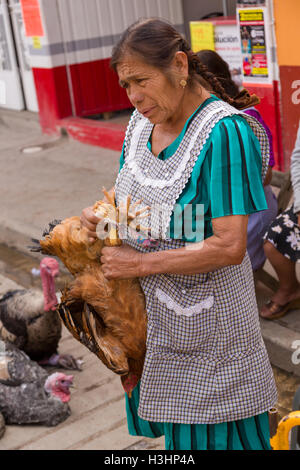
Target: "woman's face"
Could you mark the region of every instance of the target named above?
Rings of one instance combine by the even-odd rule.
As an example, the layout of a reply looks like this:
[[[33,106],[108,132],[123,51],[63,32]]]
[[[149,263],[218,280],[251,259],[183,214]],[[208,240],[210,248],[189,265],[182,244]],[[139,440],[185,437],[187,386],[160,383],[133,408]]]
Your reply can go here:
[[[147,64],[134,55],[126,55],[117,67],[117,71],[120,85],[126,89],[128,97],[134,107],[154,124],[164,123],[175,114],[184,93],[183,89],[180,85],[180,79],[185,78],[180,71],[181,67],[180,63],[172,66],[171,72],[173,80],[169,78],[160,69]]]

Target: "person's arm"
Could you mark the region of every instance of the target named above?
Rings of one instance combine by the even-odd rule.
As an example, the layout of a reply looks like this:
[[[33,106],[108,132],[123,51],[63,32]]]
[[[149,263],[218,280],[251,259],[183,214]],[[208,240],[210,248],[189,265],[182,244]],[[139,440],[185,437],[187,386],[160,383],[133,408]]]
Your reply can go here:
[[[194,274],[208,272],[230,265],[237,265],[241,263],[245,255],[247,242],[247,226],[248,216],[238,215],[218,218],[213,220],[213,231],[214,235],[199,243],[192,244],[180,249],[157,252],[146,254],[141,257],[140,276],[145,276],[153,274],[167,273],[176,274]]]
[[[127,278],[142,277],[150,275],[166,273],[175,274],[194,274],[208,272],[230,265],[237,265],[241,263],[245,255],[247,242],[247,227],[248,215],[235,215],[217,218],[213,220],[213,229],[214,235],[204,240],[204,242],[192,244],[182,248],[155,252],[151,253],[141,253],[126,245],[121,247],[111,248],[103,248],[101,259],[102,267],[104,274],[107,279],[122,279]]]
[[[299,125],[295,146],[291,158],[291,178],[293,187],[294,195],[294,210],[297,215],[298,213],[298,225],[300,225],[300,122]]]

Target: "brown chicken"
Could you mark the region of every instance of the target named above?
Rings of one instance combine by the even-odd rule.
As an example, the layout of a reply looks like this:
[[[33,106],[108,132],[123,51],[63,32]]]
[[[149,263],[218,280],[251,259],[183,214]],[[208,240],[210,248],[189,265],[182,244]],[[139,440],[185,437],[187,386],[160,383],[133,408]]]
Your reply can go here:
[[[39,247],[32,247],[32,250],[59,257],[75,279],[63,290],[60,304],[57,310],[64,324],[76,339],[82,343],[90,350],[110,369],[121,376],[121,380],[125,390],[129,395],[141,377],[144,362],[146,338],[146,317],[145,300],[138,279],[118,280],[108,280],[104,277],[101,267],[100,257],[103,246],[116,246],[122,243],[118,237],[116,221],[120,219],[121,209],[115,206],[114,197],[103,190],[106,200],[98,201],[93,208],[96,215],[112,222],[111,229],[107,238],[103,240],[99,239],[91,244],[88,240],[87,229],[81,225],[79,217],[71,217],[60,222],[50,223],[50,231],[43,233],[43,239],[34,241],[39,243]],[[135,208],[137,203],[130,207],[130,197],[126,206],[121,208],[127,212],[129,222],[135,218],[141,216],[143,210],[132,214],[131,208]]]

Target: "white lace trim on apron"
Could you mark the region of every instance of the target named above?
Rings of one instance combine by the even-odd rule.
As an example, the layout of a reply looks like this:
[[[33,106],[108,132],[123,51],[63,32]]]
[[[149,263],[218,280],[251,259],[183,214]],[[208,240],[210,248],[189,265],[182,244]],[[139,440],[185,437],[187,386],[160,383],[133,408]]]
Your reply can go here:
[[[183,315],[189,317],[197,313],[201,313],[203,309],[209,309],[213,306],[214,302],[214,297],[210,296],[205,299],[199,303],[193,305],[189,307],[183,307],[176,302],[167,294],[160,289],[158,287],[155,292],[156,296],[160,302],[166,304],[167,308],[174,311],[178,315]]]
[[[204,119],[201,121],[198,132],[193,135],[179,166],[171,179],[154,179],[147,177],[146,178],[136,162],[135,158],[140,136],[146,122],[146,118],[140,121],[136,126],[132,139],[127,159],[128,166],[132,171],[137,181],[143,186],[150,186],[153,188],[158,188],[162,189],[169,186],[172,186],[176,180],[180,179],[186,167],[187,163],[191,157],[191,152],[204,127],[211,119],[216,114],[220,114],[220,109],[214,109],[206,115]],[[213,128],[210,128],[209,132],[202,144],[202,149],[205,144]]]

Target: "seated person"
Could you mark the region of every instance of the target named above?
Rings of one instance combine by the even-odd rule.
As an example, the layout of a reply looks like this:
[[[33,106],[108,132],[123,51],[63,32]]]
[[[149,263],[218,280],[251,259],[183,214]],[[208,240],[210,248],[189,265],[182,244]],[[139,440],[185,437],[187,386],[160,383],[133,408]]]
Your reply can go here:
[[[266,255],[277,274],[279,281],[279,288],[272,298],[262,309],[260,313],[261,317],[271,320],[282,317],[291,309],[300,308],[300,285],[296,273],[296,263],[300,261],[300,122],[295,147],[292,154],[291,161],[291,175],[294,194],[294,204],[278,216],[271,225],[264,238],[265,240],[264,248]]]
[[[248,219],[247,240],[247,249],[252,265],[253,270],[259,269],[265,262],[266,258],[263,246],[263,237],[270,224],[276,216],[278,211],[278,207],[276,198],[272,191],[270,184],[272,176],[272,168],[275,164],[272,139],[272,135],[270,130],[262,118],[258,110],[252,106],[244,110],[244,112],[253,116],[263,125],[269,138],[270,148],[269,170],[264,181],[264,189],[268,210],[263,211],[251,214]],[[247,90],[240,91],[236,83],[232,80],[228,64],[214,51],[210,50],[200,50],[197,54],[201,61],[208,69],[212,73],[220,80],[227,94],[232,98],[240,96],[241,101]],[[259,103],[259,98],[255,101],[253,101],[253,105]]]

